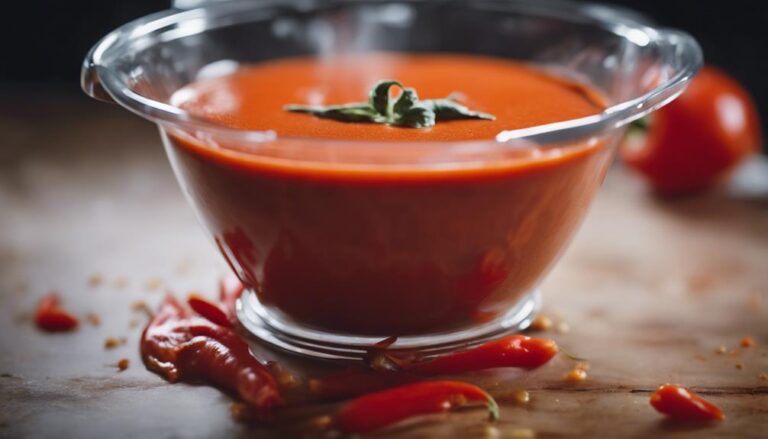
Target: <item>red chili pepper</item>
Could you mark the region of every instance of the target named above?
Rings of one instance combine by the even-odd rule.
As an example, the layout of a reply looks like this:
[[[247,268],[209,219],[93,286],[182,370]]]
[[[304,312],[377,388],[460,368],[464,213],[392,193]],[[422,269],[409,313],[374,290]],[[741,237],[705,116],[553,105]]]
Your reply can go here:
[[[182,381],[207,382],[239,396],[244,402],[261,412],[283,403],[277,384],[268,369],[251,355],[248,344],[230,328],[222,327],[194,315],[174,298],[169,295],[162,304],[159,310],[143,332],[141,342],[141,354],[146,366],[171,382]]]
[[[420,362],[411,362],[375,349],[377,355],[372,355],[369,364],[374,370],[357,370],[345,371],[310,380],[310,391],[322,399],[338,399],[358,395],[417,380],[418,376],[456,374],[492,368],[509,367],[534,368],[547,363],[559,351],[556,344],[553,340],[532,338],[520,335],[514,335],[492,341],[471,349],[450,354],[431,360]],[[383,367],[378,363],[386,363],[390,367]]]
[[[650,397],[650,403],[657,411],[674,419],[686,421],[705,421],[714,420],[721,421],[725,419],[725,415],[719,407],[704,399],[691,390],[674,384],[664,384],[657,389]]]
[[[424,381],[366,395],[351,401],[342,406],[335,418],[335,425],[341,430],[347,433],[365,433],[374,431],[412,417],[436,413],[443,413],[472,402],[483,402],[487,407],[492,421],[498,419],[498,405],[488,393],[476,386],[466,383],[455,381]]]
[[[213,303],[202,297],[193,294],[188,297],[187,302],[190,308],[206,319],[215,324],[228,328],[232,327],[232,323],[226,313],[218,305]]]
[[[61,332],[70,331],[76,328],[80,321],[73,315],[60,306],[60,298],[55,292],[51,292],[41,299],[36,309],[35,316],[35,322],[37,327],[43,331],[52,332]]]
[[[486,343],[475,348],[450,354],[428,361],[415,364],[407,368],[407,370],[423,374],[455,374],[492,368],[508,367],[535,368],[547,363],[559,350],[555,342],[551,340],[533,338],[521,335],[513,335]]]

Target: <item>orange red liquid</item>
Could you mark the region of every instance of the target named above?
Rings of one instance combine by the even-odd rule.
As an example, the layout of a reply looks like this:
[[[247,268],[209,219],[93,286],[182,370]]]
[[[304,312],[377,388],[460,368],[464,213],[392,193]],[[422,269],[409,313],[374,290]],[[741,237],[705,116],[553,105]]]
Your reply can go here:
[[[458,328],[501,315],[535,287],[573,234],[604,175],[611,153],[605,140],[519,154],[511,149],[467,166],[425,166],[441,148],[450,149],[449,140],[493,140],[497,132],[587,116],[603,110],[599,97],[587,88],[510,61],[455,55],[396,55],[391,54],[325,59],[296,59],[255,64],[222,77],[195,82],[175,94],[172,102],[197,115],[237,129],[275,131],[272,151],[292,147],[299,138],[339,141],[387,141],[399,155],[398,167],[370,160],[364,167],[321,154],[314,161],[311,140],[304,155],[288,160],[240,151],[238,146],[217,148],[185,135],[169,134],[169,154],[184,187],[229,263],[264,305],[301,324],[348,333],[385,336],[425,333]],[[465,106],[496,115],[496,121],[473,120],[442,122],[427,130],[337,122],[283,111],[284,104],[337,104],[365,100],[370,86],[380,79],[396,79],[417,90],[422,99],[440,98],[459,91]],[[443,142],[422,148],[417,143]],[[364,144],[357,156],[366,158]]]

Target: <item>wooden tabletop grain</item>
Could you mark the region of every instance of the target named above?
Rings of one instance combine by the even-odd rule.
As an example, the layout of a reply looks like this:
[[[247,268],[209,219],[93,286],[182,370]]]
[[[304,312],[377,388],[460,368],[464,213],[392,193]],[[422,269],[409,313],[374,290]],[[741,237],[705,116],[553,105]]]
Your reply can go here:
[[[301,437],[311,416],[332,412],[333,405],[303,407],[290,420],[268,428],[234,423],[229,411],[231,400],[212,388],[168,383],[144,369],[137,352],[143,315],[131,308],[136,300],[156,305],[166,290],[212,294],[225,267],[202,232],[174,180],[153,126],[112,106],[49,93],[17,93],[0,96],[0,437]],[[477,409],[422,419],[379,432],[376,437],[699,437],[768,437],[768,381],[759,374],[768,372],[768,203],[763,196],[726,190],[699,197],[666,201],[651,198],[636,179],[617,166],[613,169],[575,242],[543,286],[545,310],[560,330],[546,333],[572,354],[589,359],[587,381],[569,384],[563,377],[575,362],[562,355],[537,371],[498,370],[459,377],[488,388],[501,403],[501,422],[490,428]],[[650,391],[666,381],[680,383],[698,390],[724,409],[728,420],[718,425],[684,425],[667,422],[648,405]],[[67,306],[81,316],[92,312],[101,319],[98,327],[86,322],[73,334],[50,335],[37,332],[29,318],[37,300],[52,288],[60,292]],[[298,368],[316,367],[302,360],[267,351],[266,355]],[[103,348],[107,337],[126,337],[127,343],[112,350]],[[530,391],[530,403],[518,403],[513,393],[520,388]],[[131,367],[120,373],[114,365],[125,356]],[[754,336],[754,347],[739,347],[741,337]]]

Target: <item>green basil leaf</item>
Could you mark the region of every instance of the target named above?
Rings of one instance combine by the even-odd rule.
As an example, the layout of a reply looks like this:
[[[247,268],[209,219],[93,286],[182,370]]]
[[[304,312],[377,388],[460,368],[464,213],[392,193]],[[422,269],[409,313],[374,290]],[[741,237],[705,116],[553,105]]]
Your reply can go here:
[[[317,117],[331,119],[344,122],[379,122],[379,116],[371,109],[367,103],[354,103],[350,104],[329,106],[314,106],[288,105],[284,107],[286,111],[311,114]]]
[[[369,105],[379,114],[388,118],[391,118],[389,103],[389,89],[394,86],[402,87],[399,81],[391,80],[384,80],[377,83],[369,92]]]
[[[437,121],[468,119],[495,120],[494,116],[489,114],[471,110],[457,101],[459,95],[453,94],[444,99],[420,100],[415,89],[403,87],[400,82],[393,80],[381,80],[369,92],[368,102],[323,106],[287,105],[283,108],[287,111],[311,114],[317,117],[331,119],[343,122],[362,122],[375,123],[414,128],[428,128],[434,126]],[[403,89],[394,104],[390,103],[390,89],[395,86]]]
[[[448,98],[449,99],[440,99],[423,101],[424,105],[432,109],[435,113],[437,121],[442,121],[468,119],[495,120],[495,116],[485,113],[474,111],[452,99]]]
[[[418,104],[413,106],[404,112],[397,115],[392,125],[416,128],[429,128],[434,126],[436,122],[436,116],[433,110],[420,104]]]
[[[401,95],[398,98],[393,107],[393,112],[395,115],[402,114],[413,107],[418,104],[419,100],[418,96],[414,88],[403,88]]]

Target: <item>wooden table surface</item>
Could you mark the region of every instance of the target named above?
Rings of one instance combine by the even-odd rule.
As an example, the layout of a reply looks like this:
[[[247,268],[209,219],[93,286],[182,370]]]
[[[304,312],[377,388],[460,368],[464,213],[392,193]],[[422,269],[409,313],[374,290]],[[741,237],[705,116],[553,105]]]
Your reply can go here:
[[[272,428],[252,428],[234,422],[229,414],[230,399],[212,388],[168,383],[143,368],[138,354],[139,318],[131,304],[140,299],[154,306],[167,288],[183,295],[192,290],[210,294],[226,268],[202,232],[176,184],[153,126],[112,106],[74,98],[16,94],[0,98],[0,437],[299,437],[309,416],[332,411],[332,404],[300,411],[294,420]],[[546,314],[569,325],[571,331],[547,333],[569,352],[589,359],[589,379],[572,385],[563,378],[574,362],[562,355],[537,371],[497,370],[460,377],[487,387],[501,402],[501,421],[490,429],[477,409],[427,418],[378,433],[377,437],[428,437],[451,434],[458,437],[556,437],[768,437],[768,382],[758,376],[768,372],[768,204],[765,197],[724,192],[664,203],[648,196],[639,182],[615,166],[574,243],[543,286]],[[648,405],[649,392],[665,381],[681,383],[699,391],[726,410],[728,419],[719,425],[689,426],[667,422]],[[52,288],[60,292],[67,306],[80,315],[93,312],[102,319],[99,327],[85,323],[73,334],[51,335],[36,331],[29,318],[38,299]],[[127,337],[127,345],[109,351],[103,348],[106,337]],[[528,405],[515,403],[514,390],[527,388],[532,398]],[[751,334],[757,343],[751,348],[738,347],[741,337]],[[114,364],[123,356],[131,360],[129,369],[119,373]],[[272,354],[294,366],[303,361]],[[715,353],[721,344],[729,353]]]

